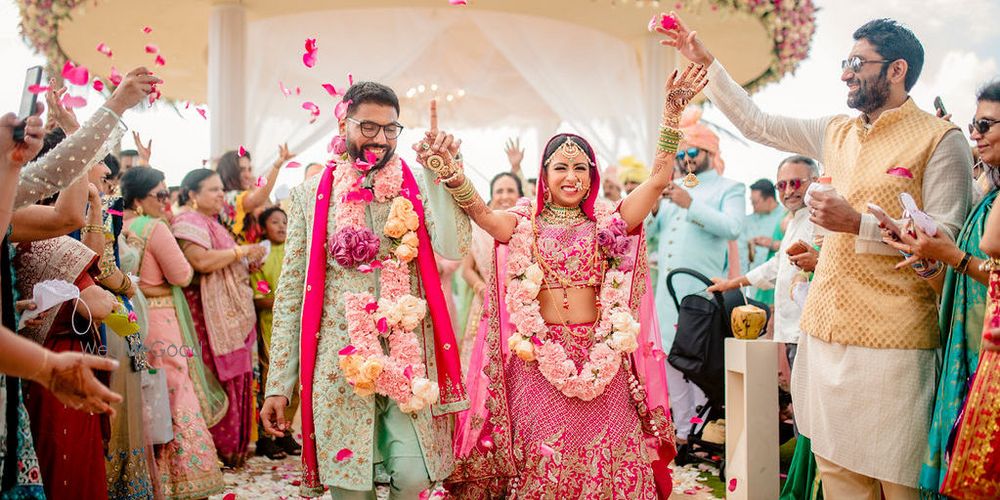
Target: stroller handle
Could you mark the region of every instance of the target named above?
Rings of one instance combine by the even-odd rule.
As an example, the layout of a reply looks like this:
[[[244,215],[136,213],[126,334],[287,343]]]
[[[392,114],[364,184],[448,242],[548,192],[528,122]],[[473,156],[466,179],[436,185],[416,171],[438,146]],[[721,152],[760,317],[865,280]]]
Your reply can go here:
[[[703,282],[707,288],[715,284],[709,278],[697,271],[687,268],[677,268],[669,272],[665,278],[668,292],[677,310],[679,311],[679,301],[674,288],[673,279],[675,275],[683,274],[691,276]],[[724,299],[722,293],[718,292],[712,292],[715,299],[720,306],[721,310],[725,311]]]

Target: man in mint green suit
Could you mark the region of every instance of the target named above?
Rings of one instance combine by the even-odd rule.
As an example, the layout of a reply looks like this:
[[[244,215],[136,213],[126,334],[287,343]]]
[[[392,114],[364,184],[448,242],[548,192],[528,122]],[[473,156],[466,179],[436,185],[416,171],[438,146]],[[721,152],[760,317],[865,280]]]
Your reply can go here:
[[[718,150],[718,138],[701,123],[684,129],[685,137],[678,150],[678,162],[681,172],[692,172],[698,181],[695,187],[684,187],[693,176],[685,178],[678,177],[666,191],[655,218],[647,230],[658,236],[659,279],[655,286],[655,298],[664,351],[668,353],[674,341],[678,314],[666,286],[666,276],[672,269],[689,268],[708,276],[726,276],[729,261],[728,242],[739,237],[743,228],[746,202],[744,185],[720,175],[722,163]],[[688,425],[695,412],[696,405],[704,403],[705,395],[699,388],[685,380],[682,374],[667,363],[667,371],[672,410],[681,438],[686,438]],[[674,284],[678,300],[691,293],[704,292],[706,285],[684,274],[675,278]]]

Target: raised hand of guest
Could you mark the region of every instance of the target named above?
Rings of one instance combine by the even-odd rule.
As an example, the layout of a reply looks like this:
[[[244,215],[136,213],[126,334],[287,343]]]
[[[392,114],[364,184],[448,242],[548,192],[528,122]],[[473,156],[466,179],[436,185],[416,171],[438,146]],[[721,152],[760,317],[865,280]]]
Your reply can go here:
[[[274,164],[278,167],[282,166],[287,162],[296,157],[296,153],[290,151],[287,143],[278,145],[278,156]]]
[[[714,57],[709,51],[705,45],[697,35],[697,31],[690,30],[680,17],[672,10],[669,15],[676,21],[676,26],[670,29],[666,29],[661,25],[656,26],[655,31],[665,35],[665,39],[660,41],[661,45],[673,47],[677,49],[684,57],[693,62],[708,67],[714,61]],[[664,13],[660,16],[666,16]]]
[[[139,159],[139,165],[150,165],[152,138],[144,145],[139,133],[137,131],[133,131],[133,139],[135,143]]]
[[[23,141],[14,141],[13,136],[14,130],[21,122],[15,114],[9,113],[0,118],[0,167],[19,169],[36,156],[42,147],[45,133],[43,123],[39,116],[45,107],[40,103],[36,106],[36,113],[25,120]]]
[[[110,110],[120,115],[125,111],[135,106],[155,90],[156,85],[163,83],[163,81],[155,76],[145,67],[137,67],[126,74],[120,85],[116,89],[105,105]]]
[[[80,124],[73,110],[62,105],[61,101],[68,89],[64,87],[59,89],[55,87],[56,79],[50,79],[48,92],[46,91],[45,98],[48,105],[48,120],[52,122],[64,131],[66,135],[70,135],[80,128]]]
[[[524,155],[524,150],[519,143],[519,138],[510,138],[506,141],[504,150],[511,167],[511,171],[516,173],[521,170],[521,165]]]

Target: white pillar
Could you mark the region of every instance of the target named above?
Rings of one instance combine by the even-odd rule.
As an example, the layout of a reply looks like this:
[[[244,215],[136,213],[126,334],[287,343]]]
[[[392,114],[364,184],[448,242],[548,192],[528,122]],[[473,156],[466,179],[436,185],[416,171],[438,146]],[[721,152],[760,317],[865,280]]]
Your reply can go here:
[[[743,340],[728,337],[725,341],[726,378],[726,476],[727,498],[743,500],[774,499],[779,498],[778,387],[778,351],[776,342],[768,340]]]
[[[658,141],[660,123],[662,119],[665,80],[670,72],[676,67],[678,58],[676,50],[660,45],[659,41],[663,39],[659,34],[654,35],[650,34],[643,40],[641,56],[643,87],[644,120],[646,124],[645,138],[643,151],[634,154],[651,167],[654,152]]]
[[[216,159],[225,151],[238,148],[246,139],[245,116],[246,103],[245,74],[246,23],[245,8],[237,2],[225,2],[213,4],[210,18],[208,44],[208,70],[207,95],[210,117],[210,150],[211,158]]]

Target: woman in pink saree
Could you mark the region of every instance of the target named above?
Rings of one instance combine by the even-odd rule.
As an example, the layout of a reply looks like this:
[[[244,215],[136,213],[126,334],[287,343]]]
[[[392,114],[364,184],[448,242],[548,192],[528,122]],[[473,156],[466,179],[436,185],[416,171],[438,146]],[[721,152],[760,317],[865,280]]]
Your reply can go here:
[[[675,147],[681,136],[675,127],[686,104],[705,84],[705,69],[689,67],[679,79],[676,72],[667,80],[664,120],[652,176],[617,205],[598,201],[599,172],[593,149],[582,137],[562,133],[550,139],[543,152],[535,203],[523,202],[508,211],[491,211],[465,183],[450,189],[458,204],[496,240],[495,269],[487,295],[487,311],[478,331],[467,381],[471,407],[458,418],[454,447],[458,464],[450,480],[450,490],[457,498],[668,498],[672,488],[668,464],[675,456],[673,424],[670,420],[663,351],[652,322],[640,324],[642,310],[652,313],[648,298],[648,268],[641,223],[670,181]],[[420,155],[423,161],[445,178],[448,185],[461,173],[440,146],[450,141],[438,139]]]

